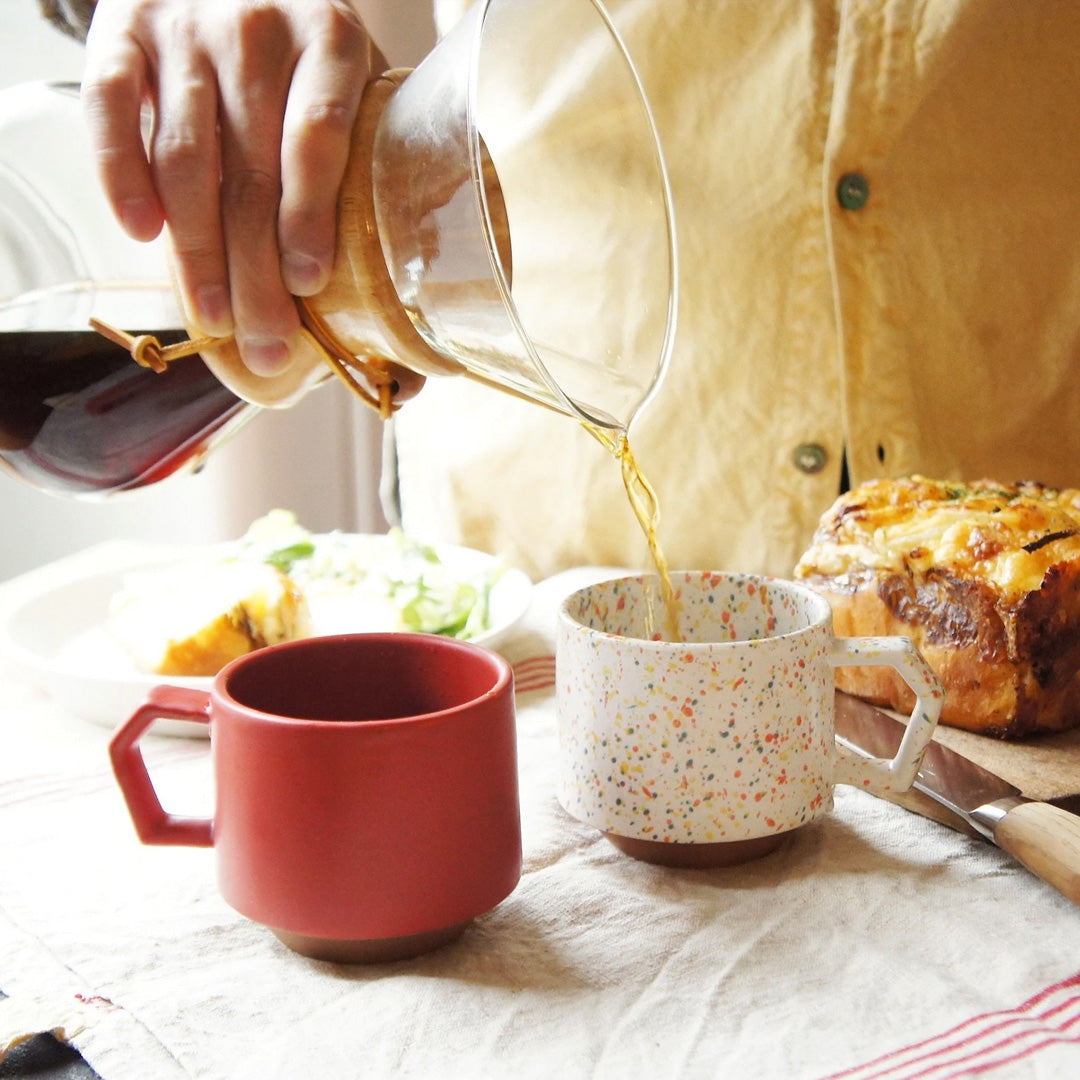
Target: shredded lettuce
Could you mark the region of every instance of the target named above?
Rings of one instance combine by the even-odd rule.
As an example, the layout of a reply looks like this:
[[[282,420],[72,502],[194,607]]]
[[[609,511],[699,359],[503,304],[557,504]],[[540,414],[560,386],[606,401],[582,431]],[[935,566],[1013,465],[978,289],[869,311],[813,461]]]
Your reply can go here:
[[[311,558],[315,552],[315,544],[309,540],[294,543],[282,548],[269,552],[263,560],[288,575],[296,562],[303,559]]]
[[[399,629],[471,640],[490,628],[492,591],[502,571],[497,565],[469,575],[446,565],[435,548],[407,537],[399,528],[383,536],[358,536],[340,533],[311,534],[289,510],[275,510],[254,522],[238,545],[238,558],[269,563],[290,577],[307,598],[316,625],[323,616],[323,632],[380,629]]]

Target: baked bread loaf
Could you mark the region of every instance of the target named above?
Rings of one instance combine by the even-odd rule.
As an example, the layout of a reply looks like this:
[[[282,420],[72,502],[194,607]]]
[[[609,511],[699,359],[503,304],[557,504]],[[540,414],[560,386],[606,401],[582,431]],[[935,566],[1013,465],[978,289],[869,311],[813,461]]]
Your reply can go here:
[[[139,670],[163,675],[212,676],[233,659],[265,646],[309,635],[310,621],[306,599],[290,578],[269,564],[236,560],[206,561],[132,573],[112,602],[105,629],[125,648]]]
[[[795,577],[826,595],[833,609],[835,631],[839,636],[902,635],[910,637],[940,678],[946,691],[941,723],[1006,739],[1080,726],[1080,491],[1053,489],[1037,483],[1004,484],[988,480],[960,484],[915,477],[872,481],[843,494],[823,516],[811,544],[795,568]],[[914,704],[910,690],[890,668],[846,667],[837,670],[837,687],[880,705],[906,711]]]

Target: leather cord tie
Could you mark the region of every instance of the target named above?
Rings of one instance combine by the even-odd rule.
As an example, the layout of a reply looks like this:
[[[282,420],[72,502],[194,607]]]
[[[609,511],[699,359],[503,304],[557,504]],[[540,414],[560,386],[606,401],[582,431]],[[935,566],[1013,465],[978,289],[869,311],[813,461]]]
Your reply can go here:
[[[351,392],[386,420],[400,407],[392,400],[399,386],[392,373],[377,359],[363,360],[349,352],[338,340],[324,320],[301,298],[295,298],[305,336],[317,349],[320,357]],[[234,341],[232,337],[199,336],[165,346],[152,334],[132,335],[98,319],[90,318],[90,325],[95,331],[126,350],[140,366],[162,373],[173,360],[192,355],[205,349],[224,346]],[[372,389],[360,382],[355,372],[360,372]]]

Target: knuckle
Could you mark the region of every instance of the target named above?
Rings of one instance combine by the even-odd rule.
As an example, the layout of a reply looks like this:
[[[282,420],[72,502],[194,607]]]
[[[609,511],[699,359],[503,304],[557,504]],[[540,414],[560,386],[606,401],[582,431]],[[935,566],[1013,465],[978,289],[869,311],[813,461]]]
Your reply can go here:
[[[348,4],[332,3],[319,8],[319,17],[314,25],[315,33],[323,39],[329,49],[336,54],[350,55],[361,49],[366,42],[367,36],[362,23],[354,10]]]
[[[199,134],[193,127],[186,125],[171,125],[162,127],[154,134],[153,155],[156,171],[176,176],[190,177],[210,173],[212,157]]]
[[[100,108],[115,100],[122,100],[129,88],[130,77],[125,66],[117,62],[100,63],[92,70],[88,65],[81,81],[80,98],[85,107]]]
[[[238,220],[260,224],[275,218],[281,194],[280,182],[277,176],[256,167],[233,171],[224,177],[222,183],[222,201],[223,211]]]
[[[198,46],[201,39],[201,29],[198,21],[186,7],[166,4],[158,4],[153,17],[155,22],[160,22],[163,28],[163,38],[171,43],[174,48],[181,48],[187,51]]]
[[[217,271],[222,260],[222,248],[201,235],[190,236],[180,230],[174,230],[172,237],[172,248],[176,258],[188,268],[199,267]]]
[[[298,119],[296,137],[301,139],[318,138],[325,136],[337,137],[349,133],[352,125],[354,111],[349,102],[342,100],[324,99],[307,103],[301,110]]]
[[[283,158],[293,160],[311,172],[324,177],[331,175],[346,152],[355,118],[355,108],[345,101],[323,98],[304,102],[288,114],[282,135]]]
[[[274,68],[285,50],[291,47],[292,33],[284,12],[266,0],[245,5],[240,11],[228,29],[234,40],[230,43],[230,52],[236,59],[238,80],[242,85],[262,78],[268,67]]]
[[[129,67],[119,61],[99,65],[92,71],[88,68],[83,76],[80,89],[80,102],[85,116],[93,120],[106,119],[114,112],[132,100],[135,82]]]
[[[249,0],[236,12],[241,32],[246,35],[269,37],[277,36],[283,27],[287,27],[290,20],[286,9],[279,3],[274,0]]]

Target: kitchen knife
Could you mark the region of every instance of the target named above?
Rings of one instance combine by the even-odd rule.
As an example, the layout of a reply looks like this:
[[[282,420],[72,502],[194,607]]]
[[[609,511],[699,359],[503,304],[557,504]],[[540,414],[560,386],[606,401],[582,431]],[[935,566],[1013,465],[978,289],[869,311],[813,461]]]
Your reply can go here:
[[[912,791],[885,796],[908,809],[971,834],[986,837],[1076,904],[1080,902],[1080,818],[1052,805],[1028,799],[1013,785],[936,741],[930,741]],[[839,744],[859,756],[888,758],[894,755],[906,728],[904,723],[859,699],[838,691],[836,695],[836,735]]]

